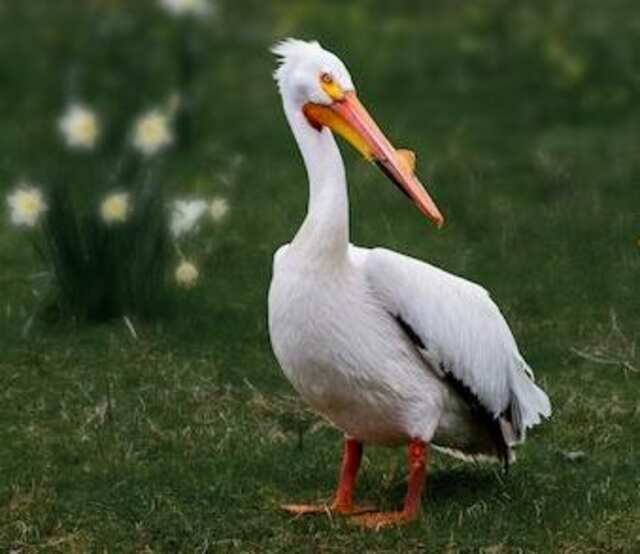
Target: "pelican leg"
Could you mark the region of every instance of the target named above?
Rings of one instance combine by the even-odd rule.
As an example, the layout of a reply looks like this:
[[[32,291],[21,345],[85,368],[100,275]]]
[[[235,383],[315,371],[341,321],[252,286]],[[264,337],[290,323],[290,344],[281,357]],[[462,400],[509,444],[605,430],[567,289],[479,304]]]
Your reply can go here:
[[[419,440],[415,439],[409,443],[408,450],[409,473],[408,486],[402,511],[367,513],[355,516],[350,521],[355,524],[367,528],[377,530],[388,526],[408,523],[417,519],[421,509],[421,495],[425,479],[427,466],[429,462],[429,444]]]
[[[354,504],[353,499],[357,476],[361,461],[363,448],[361,443],[354,439],[346,438],[344,444],[344,450],[338,486],[334,500],[329,504],[325,503],[311,504],[293,504],[281,505],[282,509],[296,516],[325,513],[329,514],[334,513],[346,515],[361,514],[375,510],[370,506],[359,506]]]

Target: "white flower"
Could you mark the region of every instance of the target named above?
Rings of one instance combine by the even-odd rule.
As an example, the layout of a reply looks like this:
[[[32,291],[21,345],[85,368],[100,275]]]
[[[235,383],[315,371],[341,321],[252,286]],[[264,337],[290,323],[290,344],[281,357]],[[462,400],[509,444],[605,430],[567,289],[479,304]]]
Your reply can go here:
[[[194,264],[183,259],[178,266],[175,273],[175,278],[179,286],[186,288],[192,288],[198,279],[199,275],[199,271]]]
[[[14,192],[7,197],[7,202],[11,210],[11,220],[14,225],[21,226],[34,227],[38,222],[41,216],[48,208],[39,189],[28,184],[22,183],[18,187]]]
[[[100,206],[100,214],[104,222],[109,225],[117,223],[124,223],[127,219],[131,210],[129,204],[129,193],[111,193],[103,200]]]
[[[94,148],[100,133],[100,127],[96,114],[85,106],[78,104],[71,104],[58,121],[58,127],[69,147],[83,149],[90,149]]]
[[[173,15],[178,16],[186,15],[203,16],[209,12],[210,6],[206,0],[159,0],[161,6]]]
[[[170,230],[172,235],[177,238],[191,231],[195,226],[201,217],[208,209],[208,204],[203,200],[177,200],[174,201],[170,225]]]
[[[210,215],[212,219],[216,222],[222,221],[227,214],[229,210],[229,206],[228,201],[224,198],[220,197],[216,197],[210,202],[209,209]]]
[[[137,119],[134,125],[133,143],[136,148],[145,155],[151,155],[155,154],[173,143],[173,136],[168,117],[159,110],[155,109],[144,114]]]

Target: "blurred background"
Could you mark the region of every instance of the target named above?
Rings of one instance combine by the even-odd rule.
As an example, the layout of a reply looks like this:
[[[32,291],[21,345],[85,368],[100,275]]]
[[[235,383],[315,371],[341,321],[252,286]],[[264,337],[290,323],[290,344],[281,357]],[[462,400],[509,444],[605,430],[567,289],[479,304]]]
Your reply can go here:
[[[640,10],[634,0],[430,1],[84,0],[0,0],[0,358],[0,420],[0,488],[0,545],[29,550],[62,539],[61,548],[91,548],[117,541],[122,549],[196,549],[215,536],[241,549],[293,547],[303,535],[317,531],[316,546],[328,545],[333,523],[305,523],[293,528],[272,512],[274,503],[295,494],[328,494],[333,481],[337,434],[321,426],[296,403],[271,353],[266,328],[266,298],[274,250],[292,237],[304,217],[307,197],[306,176],[272,78],[275,62],[268,47],[287,36],[318,40],[347,64],[363,102],[394,142],[418,154],[418,170],[448,221],[438,232],[374,169],[343,147],[350,187],[352,242],[367,246],[383,245],[418,257],[486,286],[505,314],[523,351],[555,402],[555,417],[522,457],[541,478],[534,494],[530,474],[501,485],[493,473],[467,497],[452,481],[436,479],[433,494],[448,497],[425,527],[434,546],[451,540],[461,548],[500,544],[515,532],[520,548],[638,548],[638,478],[629,461],[637,452],[639,361],[640,189]],[[15,224],[15,193],[37,185],[46,208],[35,225]],[[95,127],[78,147],[62,121],[75,105],[89,109]],[[128,195],[126,227],[106,227],[102,201],[118,190]],[[496,488],[517,501],[493,500],[473,516],[473,535],[448,523]],[[175,200],[207,202],[182,236],[171,228]],[[370,497],[384,467],[388,487],[401,498],[402,476],[391,454],[385,454],[371,476]],[[421,547],[424,532],[369,540],[369,548]],[[148,138],[140,144],[135,131],[146,114],[160,117]],[[587,465],[554,467],[568,449],[589,459]],[[237,459],[249,447],[261,468]],[[197,270],[178,275],[176,267],[186,260]],[[551,499],[563,482],[565,501]],[[203,488],[202,477],[225,476]],[[522,519],[539,522],[537,531],[523,526]],[[246,470],[255,476],[233,488]],[[244,517],[242,530],[230,522],[232,517]],[[324,478],[327,491],[313,489]]]

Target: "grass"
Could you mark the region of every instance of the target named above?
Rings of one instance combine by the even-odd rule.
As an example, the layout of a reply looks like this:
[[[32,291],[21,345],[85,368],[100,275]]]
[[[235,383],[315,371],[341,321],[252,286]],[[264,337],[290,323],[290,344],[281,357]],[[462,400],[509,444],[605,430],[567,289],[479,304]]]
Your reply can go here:
[[[183,294],[177,315],[152,323],[134,321],[139,337],[136,341],[122,321],[89,327],[37,322],[24,329],[34,304],[31,275],[42,268],[5,217],[0,224],[0,550],[70,552],[294,552],[393,551],[504,552],[632,552],[640,550],[639,404],[640,369],[637,281],[640,274],[640,140],[638,136],[638,15],[632,0],[517,3],[493,0],[476,5],[441,0],[418,6],[369,0],[347,6],[337,2],[222,2],[218,19],[202,30],[201,110],[192,122],[194,142],[165,172],[170,186],[185,185],[195,192],[225,192],[233,206],[227,225],[201,245],[208,251],[199,288]],[[398,144],[418,151],[419,169],[448,218],[446,229],[436,233],[379,174],[344,148],[351,187],[353,241],[365,245],[381,244],[423,258],[486,285],[507,316],[524,353],[552,398],[554,419],[532,433],[508,479],[491,467],[468,465],[436,456],[422,520],[412,526],[371,535],[326,517],[293,521],[276,509],[280,502],[329,497],[335,484],[340,436],[300,405],[271,354],[266,327],[266,296],[273,250],[292,236],[304,213],[307,192],[304,171],[282,115],[270,74],[274,63],[266,48],[276,39],[290,34],[318,38],[348,61],[363,100]],[[53,4],[33,1],[0,4],[0,64],[10,84],[1,92],[0,191],[9,191],[15,176],[36,168],[44,176],[55,161],[48,153],[56,134],[47,125],[65,104],[70,65],[80,65],[86,92],[110,109],[116,96],[141,107],[163,99],[177,76],[170,62],[176,23],[157,13],[151,2],[95,2],[80,10],[69,0]],[[372,448],[367,449],[359,495],[388,509],[401,503],[404,491],[404,452]],[[95,34],[94,21],[102,21],[107,31]],[[148,52],[144,66],[135,52]]]

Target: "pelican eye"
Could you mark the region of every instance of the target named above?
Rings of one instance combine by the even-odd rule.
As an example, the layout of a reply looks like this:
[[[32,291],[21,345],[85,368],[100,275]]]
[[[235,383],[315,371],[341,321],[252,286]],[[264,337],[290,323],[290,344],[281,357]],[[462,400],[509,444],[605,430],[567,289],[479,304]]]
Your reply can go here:
[[[321,87],[324,91],[331,99],[335,101],[341,101],[344,97],[344,92],[342,88],[338,82],[334,78],[331,74],[327,72],[323,72],[320,76]]]
[[[331,73],[323,72],[320,77],[321,81],[325,84],[330,85],[334,83],[334,79],[332,75],[330,74]]]

